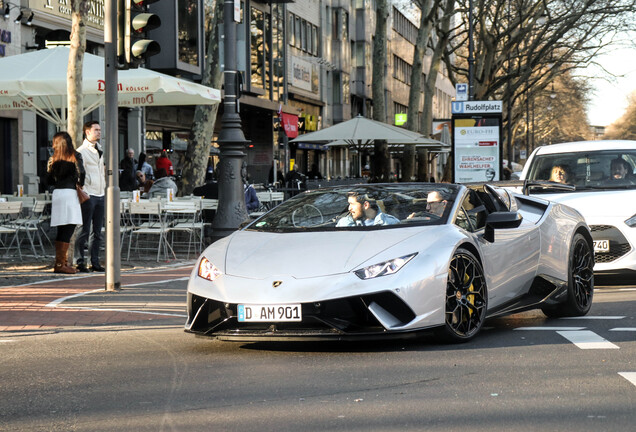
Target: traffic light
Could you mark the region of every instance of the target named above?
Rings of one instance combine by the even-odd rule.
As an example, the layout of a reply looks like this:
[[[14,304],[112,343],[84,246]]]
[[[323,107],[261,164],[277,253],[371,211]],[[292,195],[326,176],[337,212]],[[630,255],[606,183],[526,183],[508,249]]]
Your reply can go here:
[[[161,50],[159,43],[151,39],[146,38],[146,32],[158,28],[161,24],[160,16],[148,12],[148,5],[160,0],[125,0],[117,2],[124,7],[118,11],[118,57],[121,68],[136,68],[148,57],[158,54]]]

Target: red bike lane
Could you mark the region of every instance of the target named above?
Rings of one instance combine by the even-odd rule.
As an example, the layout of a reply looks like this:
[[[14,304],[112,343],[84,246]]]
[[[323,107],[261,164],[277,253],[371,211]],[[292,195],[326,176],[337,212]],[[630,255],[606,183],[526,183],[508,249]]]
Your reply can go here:
[[[0,287],[0,332],[8,331],[32,330],[65,327],[113,324],[131,322],[150,321],[175,316],[170,314],[152,313],[139,313],[132,311],[118,310],[57,307],[60,300],[70,296],[97,291],[104,289],[105,277],[103,273],[86,276],[72,276],[67,278],[33,283],[27,285]],[[129,286],[166,282],[189,277],[192,266],[185,266],[168,269],[152,269],[134,273],[123,273],[121,279],[122,292]]]

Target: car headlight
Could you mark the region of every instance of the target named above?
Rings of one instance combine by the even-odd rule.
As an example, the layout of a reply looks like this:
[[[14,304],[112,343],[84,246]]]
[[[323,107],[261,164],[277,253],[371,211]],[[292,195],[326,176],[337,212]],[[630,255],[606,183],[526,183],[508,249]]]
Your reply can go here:
[[[625,221],[626,224],[630,227],[636,227],[636,214],[630,218]]]
[[[394,274],[398,271],[415,256],[418,254],[414,253],[409,255],[404,256],[380,263],[369,266],[355,271],[354,272],[358,277],[364,280],[382,276]]]
[[[207,258],[203,257],[199,264],[198,272],[198,276],[211,281],[215,281],[223,273],[219,269],[210,262]]]

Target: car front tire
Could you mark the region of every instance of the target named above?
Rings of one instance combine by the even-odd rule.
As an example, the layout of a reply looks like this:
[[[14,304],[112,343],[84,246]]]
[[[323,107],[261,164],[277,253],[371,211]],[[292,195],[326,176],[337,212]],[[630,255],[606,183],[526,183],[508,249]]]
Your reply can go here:
[[[483,269],[478,259],[468,250],[460,248],[454,254],[449,267],[445,301],[445,324],[438,334],[444,341],[455,342],[465,342],[473,338],[480,330],[486,317],[487,307],[487,288]]]
[[[593,271],[594,263],[594,259],[591,247],[586,239],[578,232],[574,237],[570,249],[570,254],[568,272],[568,278],[567,299],[561,304],[554,306],[541,308],[548,317],[563,317],[582,316],[587,314],[591,308],[594,289],[594,275]]]

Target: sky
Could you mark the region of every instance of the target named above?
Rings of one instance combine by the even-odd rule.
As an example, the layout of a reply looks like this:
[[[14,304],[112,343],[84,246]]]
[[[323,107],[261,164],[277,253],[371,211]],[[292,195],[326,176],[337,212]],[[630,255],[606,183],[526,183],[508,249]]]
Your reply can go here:
[[[599,78],[592,80],[591,83],[595,90],[595,94],[591,96],[588,112],[588,118],[592,126],[607,126],[617,120],[623,115],[628,104],[627,99],[630,93],[636,90],[636,48],[617,48],[599,58],[599,62],[606,70],[618,76],[610,81]],[[585,76],[608,76],[596,66],[590,66],[585,72]]]

